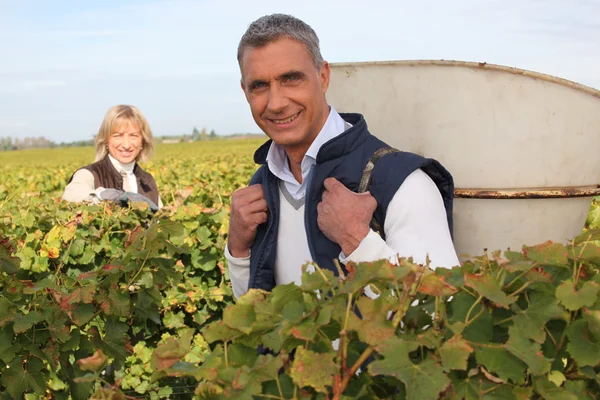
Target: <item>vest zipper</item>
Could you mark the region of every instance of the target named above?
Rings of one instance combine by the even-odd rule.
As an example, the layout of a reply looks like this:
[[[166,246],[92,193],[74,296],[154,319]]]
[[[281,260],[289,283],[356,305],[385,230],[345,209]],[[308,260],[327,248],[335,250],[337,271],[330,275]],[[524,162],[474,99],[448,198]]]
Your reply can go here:
[[[310,198],[310,190],[315,169],[317,165],[313,165],[310,170],[306,182],[305,202],[304,221],[304,225],[306,233],[307,238],[308,246],[313,262],[317,263],[313,246],[313,242],[311,237],[310,230],[308,224],[308,214],[310,207],[309,208]]]

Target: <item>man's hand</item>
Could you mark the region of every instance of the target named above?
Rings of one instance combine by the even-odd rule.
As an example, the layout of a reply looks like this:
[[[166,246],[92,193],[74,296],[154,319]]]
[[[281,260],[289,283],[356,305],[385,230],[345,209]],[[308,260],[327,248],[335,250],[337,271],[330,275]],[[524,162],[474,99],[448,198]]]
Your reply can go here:
[[[346,256],[350,255],[367,235],[370,229],[370,222],[377,207],[377,203],[374,197],[369,193],[356,193],[351,191],[334,178],[327,178],[324,182],[325,190],[322,197],[322,201],[317,205],[319,227],[326,237],[339,245]]]
[[[262,185],[257,184],[234,191],[232,195],[230,222],[228,238],[228,247],[230,252],[233,257],[238,258],[248,257],[250,250],[256,236],[258,226],[266,222],[268,209],[266,200],[264,196]]]

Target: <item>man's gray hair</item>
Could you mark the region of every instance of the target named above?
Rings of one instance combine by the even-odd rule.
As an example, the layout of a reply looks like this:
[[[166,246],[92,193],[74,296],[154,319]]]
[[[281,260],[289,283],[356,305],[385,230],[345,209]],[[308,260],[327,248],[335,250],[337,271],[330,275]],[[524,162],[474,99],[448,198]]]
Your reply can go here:
[[[319,40],[314,30],[307,24],[299,19],[289,15],[283,14],[270,14],[262,17],[251,23],[244,35],[242,37],[238,46],[237,58],[240,68],[244,50],[247,47],[261,47],[285,37],[293,39],[305,45],[309,53],[316,68],[320,70],[324,60],[321,54],[319,44]]]

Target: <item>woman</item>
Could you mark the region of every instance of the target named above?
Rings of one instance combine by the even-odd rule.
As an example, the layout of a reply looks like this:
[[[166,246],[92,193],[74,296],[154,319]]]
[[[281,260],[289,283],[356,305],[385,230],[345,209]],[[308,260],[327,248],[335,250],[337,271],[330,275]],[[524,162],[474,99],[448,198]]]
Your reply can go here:
[[[148,202],[153,209],[162,207],[156,183],[152,175],[146,172],[138,165],[138,161],[146,161],[154,150],[152,134],[147,120],[136,107],[128,105],[118,105],[110,108],[107,112],[95,140],[95,147],[96,153],[95,162],[76,171],[64,191],[62,198],[67,201],[76,202],[86,201],[96,203],[102,200],[122,201],[133,200],[140,200]]]

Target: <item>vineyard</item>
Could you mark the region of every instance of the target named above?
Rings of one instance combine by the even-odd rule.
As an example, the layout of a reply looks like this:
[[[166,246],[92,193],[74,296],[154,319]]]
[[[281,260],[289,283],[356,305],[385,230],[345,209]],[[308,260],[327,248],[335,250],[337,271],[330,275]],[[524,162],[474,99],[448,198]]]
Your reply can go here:
[[[592,206],[585,230],[568,245],[545,243],[515,251],[485,255],[452,270],[431,271],[404,258],[398,267],[385,262],[349,266],[348,275],[340,278],[325,270],[303,275],[303,286],[281,285],[271,293],[252,291],[235,304],[223,255],[227,231],[230,194],[247,183],[255,167],[251,156],[261,140],[218,140],[209,142],[159,146],[152,161],[143,167],[155,177],[165,207],[153,215],[145,204],[84,206],[62,202],[60,196],[73,171],[93,160],[92,148],[79,148],[0,153],[0,399],[220,399],[374,399],[600,399],[600,207]],[[380,296],[375,300],[360,295],[367,284]]]

